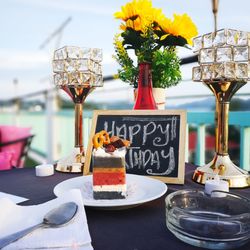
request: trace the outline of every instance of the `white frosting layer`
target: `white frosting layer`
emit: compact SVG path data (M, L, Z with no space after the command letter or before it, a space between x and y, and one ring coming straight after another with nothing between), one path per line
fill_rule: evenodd
M125 157L126 152L126 148L124 147L122 148L117 149L113 152L106 152L105 149L101 148L95 149L93 151L93 156L98 157Z
M94 185L93 187L93 191L99 192L97 191L102 191L109 192L107 191L113 192L111 191L116 192L126 192L127 190L127 185L125 184L120 185L122 184L118 185Z

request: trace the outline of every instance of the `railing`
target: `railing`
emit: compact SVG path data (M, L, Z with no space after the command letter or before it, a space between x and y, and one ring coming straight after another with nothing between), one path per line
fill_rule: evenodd
M250 169L250 112L230 112L229 117L229 125L239 126L240 130L240 166L245 169L249 171ZM187 121L189 125L195 125L197 128L197 133L196 152L195 163L198 165L205 165L205 150L206 152L205 144L206 126L210 124L210 125L214 125L215 118L214 117L214 112L187 112ZM186 161L188 155L186 151ZM188 146L186 147L188 150ZM187 144L188 145L188 141Z
M48 110L47 113L29 113L21 114L20 121L20 126L32 126L33 131L36 135L32 144L32 148L33 150L30 156L38 161L43 161L52 162L68 154L73 147L74 143L74 119L73 112L69 115L65 115L58 113L52 113L48 115ZM214 112L187 112L187 134L188 135L189 128L196 129L197 133L195 159L195 164L200 165L204 165L206 148L205 142L206 130L207 127L214 124ZM250 112L230 112L229 120L229 124L237 126L240 128L240 166L249 171L250 169ZM83 119L84 134L83 134L85 149L88 144L89 136L91 125L91 118L89 117ZM188 136L186 137L186 160L188 163L189 153L189 146ZM0 123L3 124L4 119L0 119ZM5 119L8 124L10 119ZM53 120L49 121L48 117L49 117ZM4 114L0 117L3 118Z

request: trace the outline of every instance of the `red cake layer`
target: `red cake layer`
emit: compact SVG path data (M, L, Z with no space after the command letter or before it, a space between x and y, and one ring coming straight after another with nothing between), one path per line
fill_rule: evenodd
M97 173L93 173L93 185L111 185L126 184L125 178L126 176L127 175L123 172L95 172Z

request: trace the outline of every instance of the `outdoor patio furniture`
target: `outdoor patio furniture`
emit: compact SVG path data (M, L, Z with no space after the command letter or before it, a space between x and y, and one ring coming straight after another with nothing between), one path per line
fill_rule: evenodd
M11 126L0 126L0 170L5 170L13 168L11 167L21 168L24 166L24 162L31 144L32 139L35 135L30 134L30 128L26 128Z

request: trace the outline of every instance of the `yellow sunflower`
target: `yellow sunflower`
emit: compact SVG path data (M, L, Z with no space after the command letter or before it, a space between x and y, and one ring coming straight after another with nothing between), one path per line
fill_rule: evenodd
M161 9L156 9L156 11L152 13L152 18L154 25L154 29L161 29L159 28L163 29L163 27L167 27L168 29L168 27L172 21L170 20L172 19L167 18L164 14Z
M162 28L167 34L170 34L177 37L180 36L186 39L188 44L192 45L192 38L198 35L197 27L196 26L192 21L190 17L186 14L180 15L174 14L174 20L171 22L167 23L163 23Z
M143 13L143 25L154 29L155 30L159 30L160 28L161 23L167 19L166 17L160 8L156 8L152 7L150 11L147 13Z
M146 28L150 25L150 21L151 19L149 18L154 9L152 6L152 1L150 0L134 0L121 7L121 11L117 12L114 14L115 18L123 20L126 23L122 23L120 27L122 30L126 30L127 28L131 28L137 31L141 31L144 32Z
M141 31L144 32L148 26L149 25L148 20L144 20L146 19L140 17L139 15L135 20L128 19L126 22L121 24L120 27L121 30L126 30L127 28L131 28L137 31Z
M150 0L134 0L121 7L121 11L114 13L115 18L120 19L126 22L129 19L134 20L139 16L142 14L145 15L148 13L150 13L152 8L152 1Z

